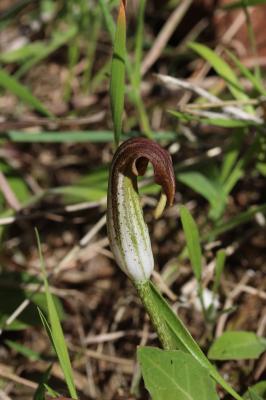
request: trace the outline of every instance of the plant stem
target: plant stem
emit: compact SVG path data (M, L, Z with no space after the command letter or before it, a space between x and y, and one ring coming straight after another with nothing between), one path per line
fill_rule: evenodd
M170 330L166 324L164 319L162 319L160 314L154 301L150 284L149 280L144 282L134 282L134 286L135 286L139 296L150 318L154 328L158 335L160 341L164 349L168 350L176 348L176 345L173 340Z

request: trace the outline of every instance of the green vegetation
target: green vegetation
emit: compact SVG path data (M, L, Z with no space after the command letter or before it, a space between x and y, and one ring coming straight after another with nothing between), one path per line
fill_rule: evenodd
M202 4L203 19L197 19L197 9L192 3L185 12L183 3L175 0L164 2L140 0L131 4L121 0L78 0L74 2L43 0L14 2L7 0L0 7L0 224L1 249L0 260L0 336L2 345L0 360L0 398L45 400L50 398L95 399L139 398L192 400L265 399L266 387L262 367L266 347L263 305L265 298L265 257L264 253L266 149L265 98L265 66L258 56L253 12L265 10L265 1L235 1L212 10L229 16L238 11L243 18L248 44L235 34L225 42L216 32L217 27ZM144 177L138 177L139 191L144 207L155 263L155 272L144 282L131 282L116 268L105 230L109 168L116 148L125 140L134 137L144 137L156 141L171 154L177 187L174 205L169 207L157 221L152 213L160 192L159 180L155 183L153 169L149 167ZM145 157L135 160L137 171ZM197 21L193 27L186 23L195 17ZM134 244L144 235L132 236ZM144 308L152 320L147 323Z

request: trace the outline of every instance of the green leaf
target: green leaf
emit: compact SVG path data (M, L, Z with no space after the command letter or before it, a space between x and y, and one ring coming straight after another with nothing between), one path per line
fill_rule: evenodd
M27 62L25 62L21 68L17 72L15 77L20 78L29 70L35 65L40 62L54 52L59 48L67 43L74 38L78 31L76 26L72 25L65 32L59 31L54 32L50 43L46 43L35 50L34 56L30 58Z
M29 284L38 284L41 282L35 277L25 273L18 273L4 272L0 274L0 328L7 330L21 330L31 326L36 326L40 324L38 313L35 306L39 306L47 314L47 307L45 295L44 293L37 293L21 288ZM30 300L30 303L24 311L19 315L15 321L8 325L5 324L8 319L14 312L26 299ZM60 319L63 319L64 315L63 309L60 301L57 297L53 295L53 299L56 304Z
M51 294L48 282L46 275L45 266L41 250L41 246L40 241L37 230L36 231L37 241L38 245L39 255L41 263L42 272L48 311L51 335L54 347L58 357L60 365L64 375L69 392L72 398L77 399L77 393L75 387L72 368L71 365L67 347L64 337L63 331L60 322L57 310Z
M220 375L215 368L210 362L191 335L179 317L175 314L166 301L157 290L155 286L150 282L150 292L151 298L150 300L155 308L158 314L158 318L165 322L172 337L176 344L175 348L186 352L190 354L200 363L202 367L206 368L211 376L229 393L237 400L242 400L241 396L238 395L235 391Z
M266 204L263 204L259 206L254 206L250 207L246 212L240 213L234 217L232 217L227 221L223 222L219 222L214 229L211 230L208 234L203 237L203 240L207 240L205 239L211 240L225 232L226 232L235 228L252 220L256 214L261 212L261 213L265 214L266 212Z
M33 400L45 400L45 394L46 390L45 385L48 381L50 377L50 373L52 368L52 365L47 368L47 369L41 377L41 379L37 388L34 394Z
M14 142L27 143L62 143L66 142L77 143L85 142L98 143L105 143L113 141L113 131L76 131L46 132L40 132L30 133L18 131L11 130L6 134L0 135L4 138L6 137L10 140ZM177 134L174 132L154 132L154 139L158 141L167 141L176 140ZM135 136L139 136L142 134L139 132L131 132L124 136L128 138Z
M207 370L204 368L190 355L181 351L166 351L155 348L148 347L138 348L138 359L140 363L145 385L151 395L153 400L175 400L179 399L186 400L219 400L215 389L215 385Z
M249 392L250 400L264 400L262 397L257 394L251 389L249 389Z
M20 48L2 53L1 55L0 53L0 60L1 62L9 64L10 63L21 62L32 57L46 45L44 43L39 41L34 41L36 42L30 43Z
M41 356L39 353L32 350L27 347L16 342L11 340L5 340L5 344L18 353L22 354L24 356L30 360L34 361L39 360L41 360Z
M117 27L114 42L114 46L112 62L111 67L111 78L110 87L111 105L112 115L114 126L115 143L118 146L120 139L122 128L122 118L124 106L125 84L125 68L126 46L126 23L125 4L125 0L121 0L119 10L117 22Z
M112 14L111 14L107 4L106 0L99 0L99 4L102 12L107 29L113 41L114 41L115 35L115 24L112 17Z
M60 400L61 398L59 393L54 390L49 386L47 385L49 384L44 383L44 386L46 390L48 395L52 397L50 398L56 398L54 399Z
M221 279L222 271L223 273L226 257L226 253L224 250L220 250L217 252L216 259L215 270L215 274L213 288L213 292L216 293L217 293L220 283Z
M254 393L255 393L259 396L261 396L261 399L265 399L266 397L266 380L262 381L261 381L250 387L248 391L246 392L245 393L243 397L246 400L250 400L250 395L249 397L250 390Z
M195 276L199 284L201 282L202 264L201 260L202 256L200 242L198 229L196 224L192 216L187 208L182 205L180 209L180 214L183 228L185 235L189 256Z
M266 4L266 0L241 0L239 1L233 2L228 4L224 4L222 7L222 8L227 9L232 9L243 8L243 6L248 7L253 7L253 6Z
M0 86L16 95L21 100L25 103L26 103L31 107L42 114L48 117L51 117L52 115L38 99L34 96L31 93L25 86L18 82L15 78L11 76L6 72L4 70L0 69Z
M236 75L229 65L219 56L212 50L206 46L198 43L189 43L189 47L210 63L210 64L221 77L225 79L228 83L229 88L232 94L236 99L241 100L247 100L250 98L246 94L238 79Z
M64 196L64 200L67 202L80 201L98 201L102 199L106 196L106 190L100 188L88 187L75 186L73 185L74 186L57 187L59 188L50 189L49 192L51 194L59 194L63 196Z
M222 118L202 118L198 119L202 124L211 125L226 128L243 128L256 125L255 121L241 120L234 119L228 118L224 118L220 117Z
M10 186L16 197L19 201L20 203L24 203L28 200L30 199L31 195L26 183L24 182L23 177L19 175L17 171L12 168L6 163L0 160L0 169L4 174ZM3 197L2 193L0 193L0 197Z
M135 63L132 73L133 71L132 77L134 82L137 87L139 87L141 80L141 65L143 48L144 30L144 20L145 16L146 0L140 0L139 5L139 7L137 19L137 26L135 38L135 55L134 57Z
M227 117L213 118L208 118L194 115L186 113L181 113L177 111L172 110L168 110L168 112L172 115L176 117L181 121L185 122L196 121L200 122L201 124L212 125L221 127L226 128L238 128L257 125L254 121L243 120L239 120Z
M227 198L225 194L221 185L219 185L219 181L215 182L204 175L200 172L190 171L179 173L176 176L177 180L181 182L189 187L193 190L201 195L210 203L211 207L211 216L215 219L220 216L223 211L227 201Z
M13 3L10 4L8 8L1 13L1 20L7 20L13 17L19 13L25 7L29 4L37 0L20 0L20 1L13 4Z
M266 349L266 341L259 337L255 333L251 332L239 331L227 331L220 336L211 346L208 353L208 358L215 360L228 360L257 359Z
M233 53L227 50L227 53L232 60L238 68L242 74L244 76L251 82L253 86L260 94L264 96L266 95L266 91L263 86L263 84L255 75L251 73L247 67L241 63ZM266 5L266 0L265 3Z
M229 177L232 172L233 169L237 162L243 142L245 135L243 131L241 130L240 132L236 132L232 138L232 142L226 152L224 153L222 163L220 170L220 174L219 179L221 183L221 184L225 184Z

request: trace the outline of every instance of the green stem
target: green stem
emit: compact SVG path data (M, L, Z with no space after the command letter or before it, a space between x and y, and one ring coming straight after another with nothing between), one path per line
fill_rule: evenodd
M175 344L170 331L164 319L162 319L160 313L157 308L157 306L154 300L149 280L144 282L134 282L135 287L142 302L152 322L153 326L157 333L160 341L164 349L168 350L176 348L176 344Z
M225 380L219 373L202 351L185 326L179 317L175 315L169 305L157 291L150 281L140 283L134 282L136 288L145 308L149 315L164 349L170 350L179 349L189 353L195 357L199 362L203 366L207 369L212 377L236 400L244 400ZM161 309L158 308L158 304L161 304Z

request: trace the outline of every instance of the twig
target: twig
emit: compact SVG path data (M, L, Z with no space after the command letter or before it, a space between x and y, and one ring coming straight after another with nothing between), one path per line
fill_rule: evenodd
M229 106L236 106L255 105L259 105L266 101L266 97L262 97L255 99L239 100L235 100L223 101L219 99L220 101L216 103L198 103L200 104L191 103L186 105L186 109L200 109L219 108L223 108Z
M171 87L172 88L182 88L196 94L201 97L205 98L211 103L215 105L220 106L222 101L217 97L210 93L193 82L189 82L184 80L161 74L155 74L158 80ZM231 117L233 116L239 120L252 121L259 124L263 124L264 123L263 119L248 113L239 108L231 106L222 106L223 111Z
M262 290L257 289L251 286L246 285L242 284L244 285L238 285L239 290L241 290L241 291L249 294L252 295L256 296L264 300L266 300L266 292ZM226 281L225 284L231 288L235 286L232 282L230 282Z
M63 270L66 264L76 256L82 247L84 247L88 245L88 244L92 239L100 230L106 223L106 215L103 215L100 219L86 235L80 240L78 244L71 249L61 261L58 265L54 270L54 274L57 274Z
M142 337L143 335L143 331L129 330L128 331L124 330L125 331L119 331L104 333L94 336L88 336L85 340L86 344L95 344L109 342L111 341L115 341L121 338L129 336L135 336ZM147 334L147 338L154 339L157 335L153 333L149 334Z
M162 28L155 41L154 42L152 47L145 57L141 67L141 74L144 75L158 59L165 46L175 30L177 26L191 5L194 0L182 0L177 7L170 16Z
M67 254L62 260L59 264L58 267L53 270L52 273L48 274L48 278L52 275L57 274L64 268L65 263L75 255L77 254L80 249L89 243L89 242L97 233L105 223L105 214L92 229L80 240L78 245L73 247L71 251L67 253ZM27 308L30 303L31 299L34 295L40 291L43 286L43 282L39 284L34 292L32 292L30 298L25 299L16 309L9 317L5 322L3 327L0 331L0 337L4 331L4 329L8 326Z
M243 290L242 289L243 285L246 285L250 279L253 274L251 271L247 271L247 272L242 278L238 284L235 287L229 294L225 302L223 309L225 311L231 308L233 305L234 300L238 297ZM228 316L228 313L223 313L220 317L217 323L216 328L215 337L218 337L223 333Z
M67 205L67 206L55 209L52 209L48 212L41 212L41 211L24 215L20 215L22 214L6 217L0 218L0 226L3 225L8 225L23 220L28 220L42 217L49 218L50 218L52 214L63 213L70 213L98 207L103 204L104 204L106 200L104 198L102 201L92 202L85 202L71 205Z
M11 130L21 129L30 127L39 126L43 126L66 127L81 126L86 125L93 124L102 120L105 115L105 111L101 111L85 118L76 118L56 119L52 120L47 118L40 118L30 119L19 121L10 121L0 122L0 132L5 132Z
M0 400L13 400L2 390L0 390Z
M92 367L89 357L87 357L85 352L86 359L85 364L85 366L87 378L89 385L89 394L93 399L97 398L97 392L96 387L93 376ZM80 338L81 347L82 347L84 352L86 351L85 336L83 325L79 314L78 319L78 331Z
M241 13L240 13L229 28L224 34L222 38L221 37L221 42L227 44L230 42L245 22L245 16ZM206 63L205 61L200 69L201 70L195 69L195 70L190 79L194 81L202 80L208 73L211 68L210 64L206 61ZM188 103L191 97L191 93L185 93L181 100L180 99L180 104L184 104ZM223 51L223 46L219 45L215 47L215 50L216 54L221 55Z
M88 356L95 359L107 362L124 366L129 368L133 370L134 365L134 361L130 359L113 356L106 354L98 352L98 351L86 349L85 351ZM74 351L81 353L83 353L83 349L77 346L75 346L71 344L69 344L69 348Z
M24 378L22 378L13 373L6 371L0 364L0 376L5 379L10 380L14 382L30 388L35 390L38 386L38 384L34 382Z

